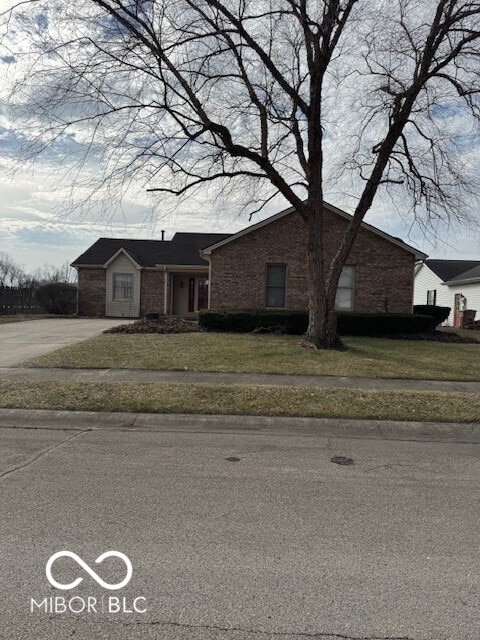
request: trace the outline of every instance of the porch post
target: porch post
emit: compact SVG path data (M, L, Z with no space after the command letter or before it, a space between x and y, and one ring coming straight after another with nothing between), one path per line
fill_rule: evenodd
M208 260L208 277L207 298L207 309L211 308L210 300L211 302L211 263L210 256L205 256Z

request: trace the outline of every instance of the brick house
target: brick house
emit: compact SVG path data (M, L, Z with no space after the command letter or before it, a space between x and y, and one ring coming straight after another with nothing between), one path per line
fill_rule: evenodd
M262 308L307 309L307 289L304 227L298 212L290 208L234 234L176 233L172 240L129 240L101 238L71 264L78 269L78 313L82 315L122 317L138 317L150 312L172 315L191 315L204 308L258 309ZM367 223L363 224L344 268L337 292L337 309L377 312L412 312L414 271L416 261L425 259L427 255ZM331 259L350 220L349 214L325 203L325 236L326 260Z

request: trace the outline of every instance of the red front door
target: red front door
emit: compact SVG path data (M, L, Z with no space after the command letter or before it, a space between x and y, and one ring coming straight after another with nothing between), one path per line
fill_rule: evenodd
M189 285L188 306L188 312L192 314L195 310L195 278L189 278Z
M208 307L208 280L205 278L198 278L198 310L205 309Z

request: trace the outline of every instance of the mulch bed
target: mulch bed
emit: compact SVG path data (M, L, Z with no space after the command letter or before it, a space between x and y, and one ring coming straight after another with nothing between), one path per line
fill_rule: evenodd
M420 341L431 341L456 344L471 344L480 343L480 340L474 337L462 336L454 332L446 331L440 331L436 330L432 332L417 334L404 334L380 335L375 337L383 338Z
M119 325L106 330L102 333L110 334L112 333L131 334L162 334L181 333L200 332L198 322L191 320L186 320L182 318L163 318L165 319L153 320L141 319L133 323L123 325Z
M198 322L194 320L188 320L181 318L172 318L160 317L154 320L143 318L132 323L117 326L107 329L102 333L109 334L160 334L201 332ZM416 334L403 333L393 334L379 334L373 337L401 340L424 341L431 341L455 344L478 344L480 341L477 337L462 336L452 331L440 331L436 330L432 332ZM259 328L251 333L257 334L268 333L277 334L286 333L285 327L270 327L266 328Z

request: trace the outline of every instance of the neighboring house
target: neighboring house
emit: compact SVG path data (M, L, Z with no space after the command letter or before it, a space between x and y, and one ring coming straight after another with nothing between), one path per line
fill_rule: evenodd
M461 326L461 319L459 312L463 304L468 309L477 310L477 320L480 314L480 261L428 259L417 265L415 276L415 285L414 304L430 304L450 307L451 311L448 319L445 324L452 326Z
M204 308L259 309L308 309L304 225L298 213L290 208L234 234L176 233L172 240L126 240L101 238L71 264L78 269L78 312L82 315L125 317L138 317L150 312L178 315L191 315ZM344 268L337 293L337 309L370 312L412 312L413 286L415 262L427 258L422 252L366 223L363 223ZM337 208L325 203L324 244L327 262L331 259L352 216Z

